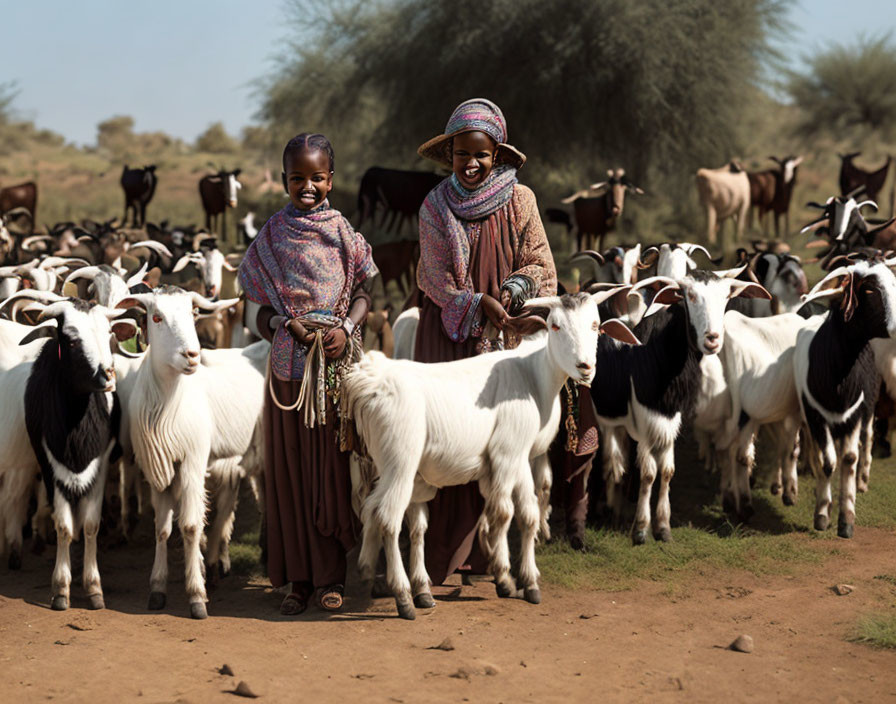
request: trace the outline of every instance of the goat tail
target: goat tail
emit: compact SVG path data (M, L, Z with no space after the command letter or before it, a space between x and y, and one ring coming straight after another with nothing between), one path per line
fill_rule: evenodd
M368 351L360 361L352 365L342 384L342 402L346 416L351 419L355 419L357 414L363 415L363 410L366 405L377 393L383 381L387 358L381 351Z

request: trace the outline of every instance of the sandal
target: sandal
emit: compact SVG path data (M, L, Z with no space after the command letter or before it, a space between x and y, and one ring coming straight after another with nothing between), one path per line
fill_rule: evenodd
M330 585L330 586L318 588L316 598L321 609L325 611L336 612L342 609L343 603L342 585Z
M281 603L279 611L282 615L289 616L293 616L301 614L307 609L310 590L306 588L299 587L300 591L293 591L286 596Z

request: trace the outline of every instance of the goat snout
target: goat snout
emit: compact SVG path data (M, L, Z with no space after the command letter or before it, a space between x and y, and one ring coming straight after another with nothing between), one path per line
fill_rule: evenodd
M715 332L710 332L705 335L704 346L705 350L709 353L715 353L721 348L720 334Z
M594 375L594 366L586 362L581 362L576 365L577 370L579 370L579 378L576 382L589 388Z
M184 374L193 374L199 365L200 359L200 351L197 349L188 349L181 352L187 364Z

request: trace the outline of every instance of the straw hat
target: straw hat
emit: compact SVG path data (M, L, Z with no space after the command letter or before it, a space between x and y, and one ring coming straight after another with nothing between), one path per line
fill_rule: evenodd
M490 101L481 97L462 102L453 112L447 123L444 133L426 142L418 148L417 153L421 156L449 168L453 167L450 151L450 139L456 135L471 131L482 131L497 142L496 160L519 168L526 162L526 156L514 147L506 143L507 135L506 121L499 107Z

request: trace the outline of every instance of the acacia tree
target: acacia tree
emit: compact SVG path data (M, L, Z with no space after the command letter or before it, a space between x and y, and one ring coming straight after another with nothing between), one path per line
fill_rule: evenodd
M364 0L331 0L327 2L295 2L290 6L294 41L262 88L261 118L284 139L300 130L322 130L337 144L337 161L355 178L371 163L399 167L418 166L415 147L441 130L452 109L464 99L480 96L494 100L507 115L512 143L527 153L534 167L526 168L525 180L552 196L597 179L610 167L623 165L638 184L664 194L667 211L677 210L693 188L693 174L698 167L720 165L739 152L741 113L749 109L766 58L775 55L768 38L780 28L787 0L746 0L737 3L712 0L499 0Z
M838 45L814 55L808 61L808 73L792 75L787 89L795 104L801 108L804 116L797 127L802 134L809 137L825 132L834 133L851 130L879 132L883 136L892 136L896 130L896 48L888 35L877 39L862 38L852 46Z

